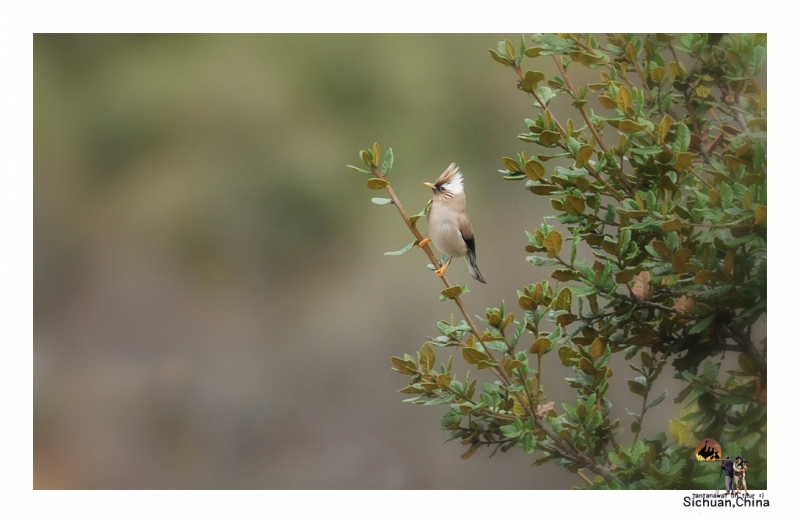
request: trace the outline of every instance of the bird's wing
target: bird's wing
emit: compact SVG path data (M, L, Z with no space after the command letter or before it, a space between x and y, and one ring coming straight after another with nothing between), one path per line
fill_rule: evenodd
M467 246L471 259L475 258L476 251L474 233L469 219L465 212L458 217L458 225L461 235Z

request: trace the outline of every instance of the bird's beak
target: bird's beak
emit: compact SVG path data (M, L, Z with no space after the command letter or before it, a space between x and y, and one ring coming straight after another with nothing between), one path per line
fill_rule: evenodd
M435 185L429 182L424 182L423 184L428 187L434 190L436 189Z

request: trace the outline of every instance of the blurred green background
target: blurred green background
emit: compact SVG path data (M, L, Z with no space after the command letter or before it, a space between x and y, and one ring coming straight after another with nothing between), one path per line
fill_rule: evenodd
M413 239L393 208L372 206L364 176L344 167L359 162L358 151L376 142L395 151L392 184L409 212L420 211L431 195L421 182L433 180L453 160L464 171L480 266L488 286L472 281L462 261L447 271L453 282L470 285L465 304L474 315L504 300L516 312L516 289L547 277L549 270L525 264L525 230L533 230L551 210L547 198L534 198L518 184L500 180L501 158L533 147L515 138L537 111L517 88L514 73L491 60L487 50L506 36L517 44L520 35L66 35L34 35L34 488L83 489L239 488L243 489L420 488L569 488L578 478L555 466L531 467L532 458L517 450L490 459L484 450L464 462L459 442L446 443L438 422L445 409L404 404L398 391L408 381L390 370L389 356L416 352L426 337L437 334L436 321L458 314L454 305L437 300L441 284L425 267L427 259L416 250L400 258L383 257ZM543 382L552 400L572 396L562 378L569 373L554 359ZM660 430L676 408L669 401L645 419L645 431ZM626 400L614 407L627 424Z

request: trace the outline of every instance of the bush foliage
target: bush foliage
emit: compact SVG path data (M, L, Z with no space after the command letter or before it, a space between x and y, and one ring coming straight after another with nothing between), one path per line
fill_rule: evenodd
M522 39L517 48L507 39L490 52L491 58L515 72L518 89L532 98L535 113L518 139L528 144L526 151L502 159L504 180L519 180L536 198L547 197L556 213L527 235L528 262L553 268L550 280L524 285L517 293L517 314L502 305L486 309L481 326L475 324L460 297L466 288L443 279L442 299L453 300L465 319L438 323L438 335L427 340L416 354L392 358L394 369L411 380L401 391L412 404L444 406L441 427L466 446L465 459L484 446L505 452L518 447L526 454L536 454L536 464L553 463L579 475L585 488L711 488L717 481L719 468L695 459L695 445L705 437L720 441L724 453L749 458L748 487L766 489L766 340L754 340L753 325L766 317L766 92L756 80L766 61L766 36L705 34L605 35L544 34ZM389 198L373 198L377 205L395 204L416 240L390 255L406 254L422 239L416 223L427 211L408 216L386 177L394 161L391 149L381 158L379 146L361 152L369 189L387 191ZM669 367L686 386L673 399L682 412L654 435L641 432L643 417L669 395L656 382ZM624 406L629 419L614 418L607 394L615 366L629 365L638 376L626 382L631 398ZM558 405L549 401L540 379L545 367L551 371L566 366L575 401ZM555 97L567 97L576 111L576 122L548 108ZM473 370L460 378L453 371L453 355L442 362L442 350L454 349ZM578 68L588 68L595 81L578 86L571 77ZM558 73L551 78L528 65L552 61ZM734 368L721 370L724 356L736 356ZM441 266L431 250L423 246L433 269Z

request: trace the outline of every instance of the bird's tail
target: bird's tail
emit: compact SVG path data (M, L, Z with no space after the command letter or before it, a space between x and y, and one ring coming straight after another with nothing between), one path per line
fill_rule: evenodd
M476 263L475 256L470 251L465 258L470 274L473 278L483 283L487 283L483 278L478 267Z

